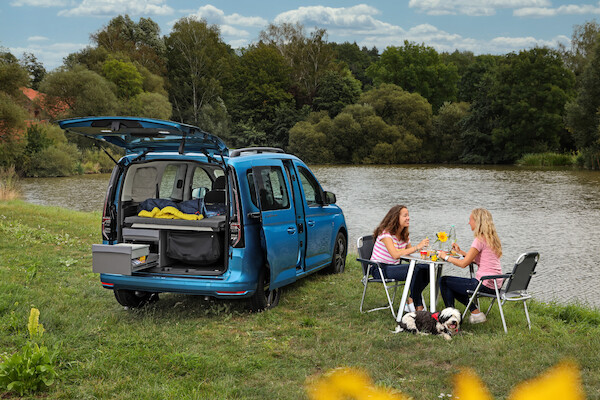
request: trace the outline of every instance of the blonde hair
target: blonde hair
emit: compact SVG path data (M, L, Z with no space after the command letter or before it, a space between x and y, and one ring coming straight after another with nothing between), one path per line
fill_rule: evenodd
M375 240L382 232L386 231L393 235L397 238L402 241L407 242L409 238L409 234L408 227L401 228L400 225L399 218L401 210L407 208L406 206L402 205L394 205L388 212L384 218L377 227L373 234Z
M498 257L502 257L502 246L495 227L491 213L487 210L483 208L478 208L471 211L475 223L474 236L486 242L486 243Z

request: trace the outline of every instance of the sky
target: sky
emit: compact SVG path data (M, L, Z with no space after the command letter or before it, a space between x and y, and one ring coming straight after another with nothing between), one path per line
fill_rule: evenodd
M0 46L20 58L24 52L33 53L49 72L60 66L65 56L91 45L90 35L102 29L115 16L127 14L136 22L142 17L150 18L159 24L162 35L168 35L174 23L182 17L195 16L219 27L223 40L234 48L244 47L256 41L260 32L270 23L299 22L309 31L316 27L326 29L329 42L355 42L360 46L377 47L380 53L389 46L402 46L405 40L433 47L439 52L470 51L476 54L504 54L538 46L557 47L559 42L569 46L574 27L596 19L600 14L600 1L512 0L342 0L222 0L218 1L152 0L0 0Z

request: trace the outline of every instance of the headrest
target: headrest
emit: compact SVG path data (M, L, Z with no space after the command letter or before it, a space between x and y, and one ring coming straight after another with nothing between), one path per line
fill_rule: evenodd
M205 205L206 204L213 204L215 203L224 204L226 199L225 198L225 191L221 190L217 190L215 191L211 191L207 192L204 198Z
M225 190L226 181L225 176L219 176L213 181L212 186L212 190Z

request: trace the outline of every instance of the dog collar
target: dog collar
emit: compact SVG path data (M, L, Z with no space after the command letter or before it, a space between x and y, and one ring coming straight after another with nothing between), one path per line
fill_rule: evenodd
M435 319L436 321L440 321L438 320L439 314L439 312L437 312L432 314L431 313L431 317Z

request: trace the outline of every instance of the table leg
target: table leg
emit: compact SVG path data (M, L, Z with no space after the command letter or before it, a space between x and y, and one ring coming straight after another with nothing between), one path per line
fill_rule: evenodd
M407 299L410 286L412 280L416 262L416 260L410 260L408 269L407 276L402 294L402 296L396 320L400 322L404 311L404 307Z
M430 310L428 310L432 313L435 313L436 309L436 297L437 293L436 282L436 268L435 263L431 262L433 263L429 263L430 286Z
M436 303L439 296L440 291L440 287L438 284L442 275L443 269L444 264L439 264L437 269L436 276L436 284L435 289L436 295L435 300L436 298Z

